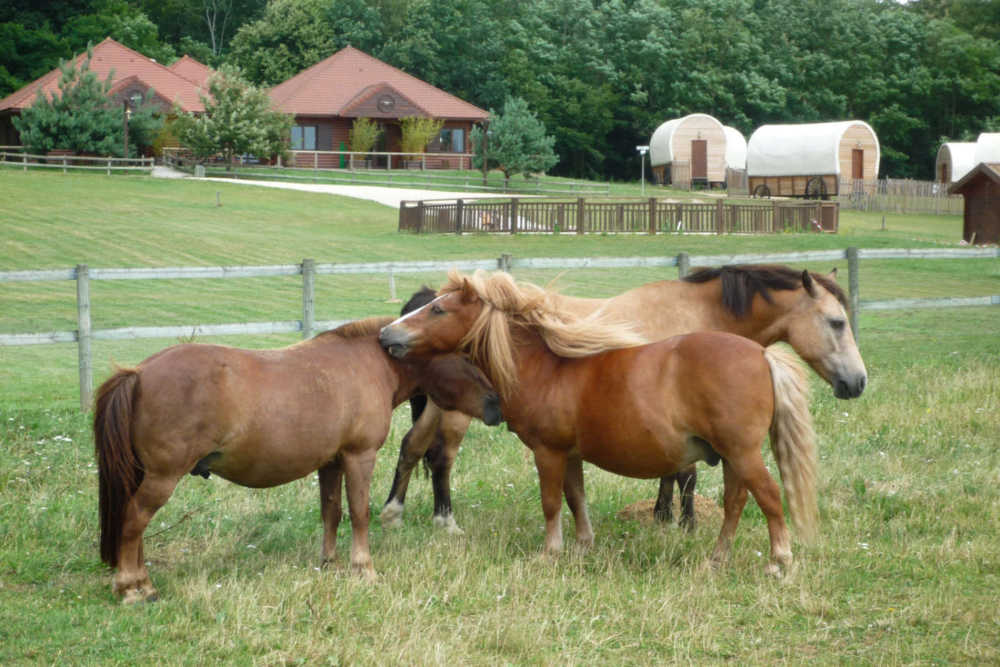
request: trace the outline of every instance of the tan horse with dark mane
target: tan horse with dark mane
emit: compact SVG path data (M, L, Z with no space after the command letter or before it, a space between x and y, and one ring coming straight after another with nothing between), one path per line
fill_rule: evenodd
M284 484L318 470L323 528L322 557L326 562L335 556L336 533L341 517L342 483L345 479L352 527L351 568L369 579L375 576L368 544L369 493L376 453L389 432L392 409L418 391L425 391L440 405L473 415L492 425L500 421L499 397L480 370L456 354L429 361L396 361L384 354L375 337L389 318L355 322L283 349L249 350L208 344L187 344L169 347L132 368L117 370L97 391L93 429L99 470L101 559L115 569L112 590L127 602L157 599L144 560L142 536L147 525L184 475L216 475L241 485L260 488Z
M646 478L672 474L700 460L724 463L724 522L711 558L715 564L725 560L749 490L767 519L771 548L770 572L778 573L791 563L792 555L779 489L762 460L761 444L767 434L784 483L792 518L803 537L810 538L816 529L815 449L805 372L792 355L776 347L766 348L746 338L727 333L703 332L683 335L646 345L628 327L602 315L581 317L567 311L546 291L528 284L516 284L508 274L462 276L453 272L437 299L384 327L378 339L394 358L425 357L461 350L483 369L499 390L506 423L534 453L546 526L545 551L554 553L562 548L560 513L563 492L575 517L577 540L585 545L594 541L583 489L582 460L621 475Z
M641 334L651 341L701 330L723 331L741 335L765 346L786 341L832 388L836 397L844 399L860 396L868 382L866 369L847 320L845 294L835 281L836 271L826 275L793 269L787 266L743 265L697 270L683 279L652 282L607 299L592 299L555 295L549 297L563 309L580 315L601 312L618 319L634 322ZM452 514L449 477L470 418L458 413L443 411L421 396L412 400L415 424L403 438L393 485L382 512L383 524L400 523L408 483L412 470L423 456L431 473L434 495L434 523L459 532ZM694 526L693 496L697 476L693 466L662 478L654 513L658 519L671 520L674 481L681 490L681 524L689 528ZM403 314L434 299L434 292L426 289L415 294Z

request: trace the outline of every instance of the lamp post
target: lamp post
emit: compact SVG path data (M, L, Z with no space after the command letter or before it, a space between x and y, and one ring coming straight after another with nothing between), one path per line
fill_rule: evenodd
M640 154L641 158L641 171L642 195L645 196L645 180L644 159L645 155L649 150L649 145L640 145L635 147Z
M127 159L128 157L128 144L129 122L131 111L129 108L128 101L123 101L123 122L124 150L123 157Z

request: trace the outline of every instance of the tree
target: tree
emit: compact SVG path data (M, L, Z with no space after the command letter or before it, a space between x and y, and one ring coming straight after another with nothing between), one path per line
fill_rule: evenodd
M59 91L48 98L39 88L35 102L12 121L20 135L22 142L30 151L43 154L56 149L66 149L74 152L102 155L122 155L124 140L124 124L123 109L111 101L108 96L111 85L111 77L102 82L90 68L92 49L88 49L87 56L78 70L72 62L60 63L61 74L58 85Z
M444 124L444 120L436 120L432 118L412 116L401 119L401 152L406 153L423 153L429 142L439 135Z
M354 120L352 128L349 132L349 140L351 151L366 153L371 151L375 145L382 131L378 126L371 118L362 117Z
M247 153L262 156L282 155L286 152L292 120L291 116L271 110L269 97L265 91L247 82L238 68L224 64L208 81L209 95L201 97L205 110L204 114L191 114L175 109L177 117L172 128L182 145L192 150L199 159L221 154L229 170L235 156Z
M485 154L489 167L495 166L503 172L507 180L516 173L545 172L559 161L553 150L555 139L545 134L545 127L529 109L526 101L516 97L509 97L504 104L503 113L498 115L491 110L487 141L485 142L482 127L475 127L470 134L474 152L473 165L477 168L482 168Z

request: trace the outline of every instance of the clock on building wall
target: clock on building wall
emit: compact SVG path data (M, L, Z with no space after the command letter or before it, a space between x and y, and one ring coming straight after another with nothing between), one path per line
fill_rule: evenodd
M379 97L377 101L377 107L380 112L387 113L391 112L394 108L396 103L394 97L386 94Z

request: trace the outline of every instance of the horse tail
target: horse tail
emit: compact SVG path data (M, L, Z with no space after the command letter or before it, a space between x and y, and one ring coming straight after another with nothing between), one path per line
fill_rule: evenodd
M113 567L117 566L127 508L144 477L144 468L135 453L132 428L134 408L139 386L139 374L137 369L118 369L97 391L93 424L95 451L99 473L100 551L102 561Z
M805 369L793 354L777 346L765 348L764 354L770 367L774 394L774 413L770 430L770 442L780 473L793 523L801 538L810 542L817 533L818 515L816 492L816 452L815 437L809 405L809 387Z

